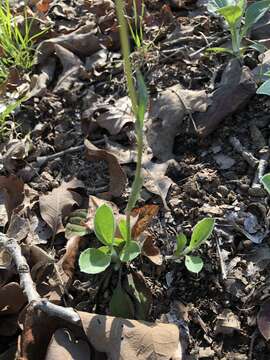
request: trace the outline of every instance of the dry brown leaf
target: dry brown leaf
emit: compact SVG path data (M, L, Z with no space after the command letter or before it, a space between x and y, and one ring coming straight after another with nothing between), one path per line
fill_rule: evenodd
M90 160L103 160L107 162L109 170L110 180L109 188L109 192L103 195L110 197L112 196L117 197L121 196L125 188L126 183L127 179L125 173L121 167L118 160L116 156L108 151L103 149L100 149L93 145L90 141L86 139L85 141L86 153L86 157Z
M7 209L8 219L10 220L13 210L17 208L23 201L24 197L24 185L23 181L19 179L15 176L12 175L7 177L5 176L0 176L0 191L4 193L4 197L6 209Z
M89 346L86 341L74 339L71 332L66 329L61 328L56 330L56 331L53 335L49 344L45 360L57 360L55 359L64 360L91 360L91 355Z
M27 299L22 290L19 284L14 282L12 282L0 288L0 316L18 313L27 302Z
M162 265L163 259L159 249L155 244L155 241L153 236L149 235L149 237L148 235L143 243L142 250L142 254L148 258L155 264L159 266Z
M163 161L173 158L173 149L175 137L182 132L184 128L183 123L185 117L188 113L199 112L206 112L208 104L207 96L205 91L196 91L183 89L180 85L175 85L162 92L157 100L153 101L149 114L150 122L147 127L147 132L146 132L148 143L152 150L154 156Z
M169 209L168 208L166 201L167 194L170 188L173 183L172 179L165 175L168 167L168 163L161 163L161 164L150 162L152 161L148 161L143 164L142 172L144 177L144 186L148 191L161 197L163 204L165 209Z
M47 348L53 335L58 328L66 328L71 329L72 333L77 337L83 337L83 332L80 328L69 323L61 319L52 316L48 316L46 313L36 309L30 304L27 308L25 312L22 313L20 319L20 323L22 327L22 333L19 338L18 343L18 351L17 358L21 360L30 360L45 359Z
M66 245L66 251L62 258L61 258L57 264L58 270L61 277L62 286L63 284L66 290L67 289L68 289L72 280L76 266L79 252L80 246L84 241L84 239L78 236L73 236L73 237L69 239Z
M176 325L160 323L152 323L125 319L102 315L93 314L84 312L78 312L82 322L84 330L91 344L97 351L104 352L109 356L111 360L117 360L121 359L126 360L136 359L141 360L151 359L162 360L182 360L182 352L179 340L179 331Z
M270 337L270 302L268 301L261 305L260 310L257 317L257 324L260 331L264 338L268 341L269 341Z
M137 220L135 224L132 228L132 237L135 239L145 231L149 226L154 217L157 216L159 210L159 206L157 205L146 205L140 208L136 208L132 210L131 214L133 217L137 217Z
M72 210L74 205L80 205L82 200L82 196L73 190L75 189L84 188L84 184L80 181L75 178L68 182L63 182L59 187L54 189L48 194L40 196L39 203L41 216L45 222L49 225L53 232L53 237L56 234L65 230L62 222L64 218L70 214Z
M37 12L38 11L42 13L46 13L49 9L49 6L52 1L53 0L40 0L36 5Z
M134 123L135 121L134 117L132 113L131 104L130 98L126 96L115 101L114 105L108 104L105 108L106 111L101 113L96 120L97 124L108 131L111 135L115 135L121 132L122 128L127 124Z

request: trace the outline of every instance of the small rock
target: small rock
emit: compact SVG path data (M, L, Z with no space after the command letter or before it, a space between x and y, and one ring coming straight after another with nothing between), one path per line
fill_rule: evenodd
M222 154L218 154L214 156L214 158L216 162L220 168L220 169L225 170L229 169L237 162L234 159L226 155Z

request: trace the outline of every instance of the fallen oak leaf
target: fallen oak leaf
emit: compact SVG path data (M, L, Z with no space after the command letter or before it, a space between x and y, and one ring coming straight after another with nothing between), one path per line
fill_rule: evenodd
M53 232L53 238L56 234L65 230L62 222L63 218L67 217L71 212L74 205L80 206L82 199L81 195L73 190L79 188L84 188L84 183L75 178L68 182L63 182L59 187L54 189L48 194L40 196L39 203L41 216L45 222L49 225Z
M78 312L81 319L82 325L86 335L90 343L97 351L106 353L111 360L128 359L139 359L174 360L182 360L182 351L179 339L179 331L176 325L161 323L153 323L126 319L94 314L83 312Z
M90 160L103 160L107 162L109 170L110 178L109 188L109 192L102 194L105 196L111 197L112 196L117 197L121 196L124 191L127 179L125 173L121 167L118 160L116 156L108 151L103 149L99 149L88 140L86 139L84 143L86 150L86 158Z

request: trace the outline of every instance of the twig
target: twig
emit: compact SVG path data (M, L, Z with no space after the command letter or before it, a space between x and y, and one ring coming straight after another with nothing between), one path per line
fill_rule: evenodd
M268 164L269 156L270 156L269 149L268 147L264 147L259 151L260 155L260 157L256 171L254 177L252 185L252 188L259 187L257 186L261 187L260 181L263 176L264 175Z
M37 157L36 161L33 165L37 166L35 167L40 167L42 166L49 161L56 159L65 155L68 154L74 153L80 151L84 149L85 145L83 145L85 144L73 147L72 147L51 155ZM101 140L92 141L93 144L96 145L102 144L104 143L104 139L99 139Z
M229 139L229 141L233 147L235 151L237 151L244 159L244 160L248 162L251 167L255 168L258 164L259 160L250 152L245 149L245 148L236 137L232 136Z
M8 237L4 234L0 232L0 248L2 248L8 252L12 258L15 264L20 280L20 285L28 300L28 303L32 303L34 307L46 313L50 316L56 316L74 324L80 324L80 318L78 314L71 308L67 308L53 304L48 299L42 299L36 290L35 285L30 274L29 266L25 258L22 254L20 246L16 240Z
M209 43L203 47L194 52L189 55L190 58L194 58L195 57L206 50L211 47L215 47L218 46L231 38L230 37L229 35L220 39L216 39Z
M220 237L218 236L216 237L217 251L219 256L220 262L221 271L222 279L225 280L227 279L227 271L225 262L220 248Z

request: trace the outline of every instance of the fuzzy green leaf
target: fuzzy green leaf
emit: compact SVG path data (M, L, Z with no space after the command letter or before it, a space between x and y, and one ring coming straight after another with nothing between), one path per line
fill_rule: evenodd
M270 194L270 173L267 173L269 174L265 174L261 179L261 182L268 193ZM270 80L269 81L270 83Z
M106 254L105 247L102 247L98 249L93 248L89 248L85 250L80 254L79 261L79 266L81 271L90 274L96 274L102 272L110 265L111 259L111 255Z
M224 17L228 24L232 27L234 26L238 23L241 18L243 13L243 9L240 6L236 5L231 5L224 7L217 10L218 13Z
M126 219L121 219L118 224L118 227L120 232L123 239L123 240L127 240L128 235L127 232L127 226Z
M204 218L196 224L193 230L193 231L190 243L188 247L190 251L191 251L197 248L205 241L209 238L212 233L214 227L215 221L214 219L210 218Z
M199 273L202 270L203 266L203 261L200 257L196 256L190 256L186 255L185 258L185 265L187 269L191 272L195 273Z
M106 245L112 245L114 241L115 227L116 227L114 215L112 209L108 205L104 204L103 204L96 211L94 221L94 230L96 235L100 242L101 242Z
M187 242L187 238L185 234L183 233L182 233L176 236L177 247L176 250L174 254L176 256L180 256L184 249L185 249Z
M140 247L137 242L133 241L130 241L130 243L127 243L122 250L120 254L120 260L123 262L129 262L133 260L139 255L141 251Z
M127 293L121 286L117 286L117 287L114 291L109 305L110 311L110 315L127 319L131 319L134 318L134 306L130 297Z
M145 114L147 109L148 99L148 92L142 75L140 71L138 69L136 73L138 88L138 110L137 117L139 121L141 129L142 128L143 128Z
M257 1L250 5L247 9L245 15L245 24L243 30L243 35L246 35L247 32L252 26L254 24L262 18L269 9L270 7L270 0L264 0L260 1Z
M266 95L270 96L270 80L265 81L259 88L258 88L256 92L257 94Z

